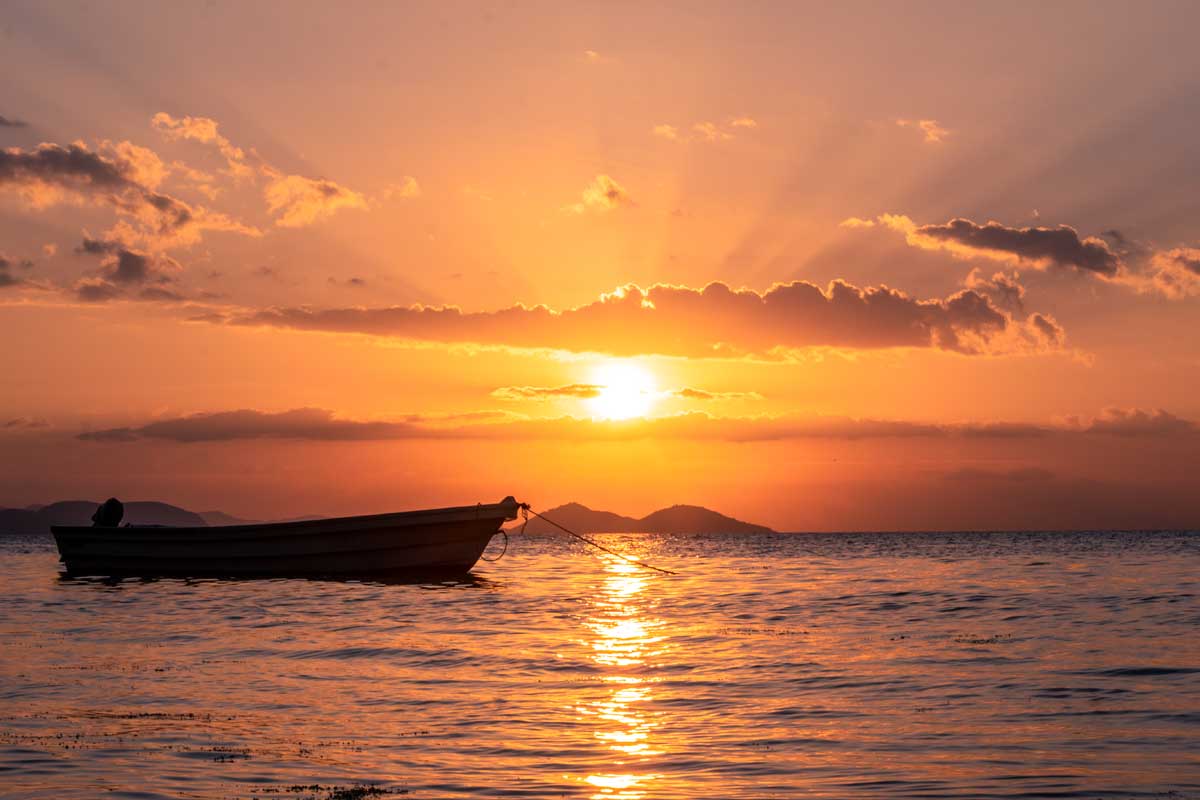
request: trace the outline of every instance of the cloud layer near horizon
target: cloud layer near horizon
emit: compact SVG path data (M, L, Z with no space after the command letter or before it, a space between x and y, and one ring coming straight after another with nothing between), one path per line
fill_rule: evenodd
M140 426L105 429L77 434L78 439L95 442L130 442L152 440L186 443L268 439L327 441L367 441L421 439L513 439L619 440L653 438L742 442L824 438L851 439L968 437L994 439L1030 439L1064 435L1169 438L1200 436L1198 424L1162 410L1109 408L1091 419L1067 419L1055 424L988 422L941 424L911 421L792 415L743 417L719 417L697 412L661 417L620 421L583 419L572 416L532 418L490 411L448 417L411 415L398 420L357 420L341 418L326 409L305 408L279 412L267 412L249 409L200 414L159 420Z
M920 300L885 286L861 288L836 280L825 289L805 281L777 284L764 293L713 282L702 288L658 284L645 289L631 284L586 305L562 311L518 305L493 312L466 312L454 307L402 307L313 309L304 307L279 308L203 316L200 320L227 324L362 334L444 343L465 343L627 355L650 354L691 357L771 356L781 351L818 346L873 349L901 347L934 348L972 355L1041 352L1061 349L1065 333L1050 316L1035 313L1020 321L983 294L968 288L943 299Z

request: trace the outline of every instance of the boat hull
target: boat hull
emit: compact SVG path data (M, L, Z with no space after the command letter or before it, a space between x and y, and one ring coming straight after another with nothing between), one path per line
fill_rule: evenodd
M367 516L280 523L207 527L51 527L68 576L346 577L410 575L414 573L461 574L471 570L505 520L514 519L520 506L508 497L502 503Z

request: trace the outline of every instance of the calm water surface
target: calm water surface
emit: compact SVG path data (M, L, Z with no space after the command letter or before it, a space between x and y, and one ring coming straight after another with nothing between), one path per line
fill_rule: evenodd
M555 536L518 538L500 562L478 566L475 581L452 584L394 585L308 581L97 581L60 579L52 543L0 539L0 796L7 798L191 798L336 797L339 787L371 785L413 797L767 798L1110 797L1200 798L1200 534L1087 534L904 534L600 537L611 547L681 571L677 578L648 573Z

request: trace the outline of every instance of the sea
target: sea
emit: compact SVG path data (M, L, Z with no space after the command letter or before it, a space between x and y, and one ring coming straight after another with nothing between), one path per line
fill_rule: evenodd
M663 575L558 535L520 535L463 579L402 583L310 580L101 580L61 578L54 543L44 538L0 537L0 798L313 798L710 798L1200 798L1200 532L1048 532L667 535L598 535L596 539L617 553L677 572Z

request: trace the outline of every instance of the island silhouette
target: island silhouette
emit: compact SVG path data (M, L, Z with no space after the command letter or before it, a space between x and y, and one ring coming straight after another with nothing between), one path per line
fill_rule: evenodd
M775 531L770 528L736 519L701 506L679 504L658 510L641 518L635 518L604 510L594 510L577 502L571 502L542 512L544 516L572 530L591 533L626 532L667 533L770 533ZM554 532L555 527L543 519L531 517L525 532L538 533Z

